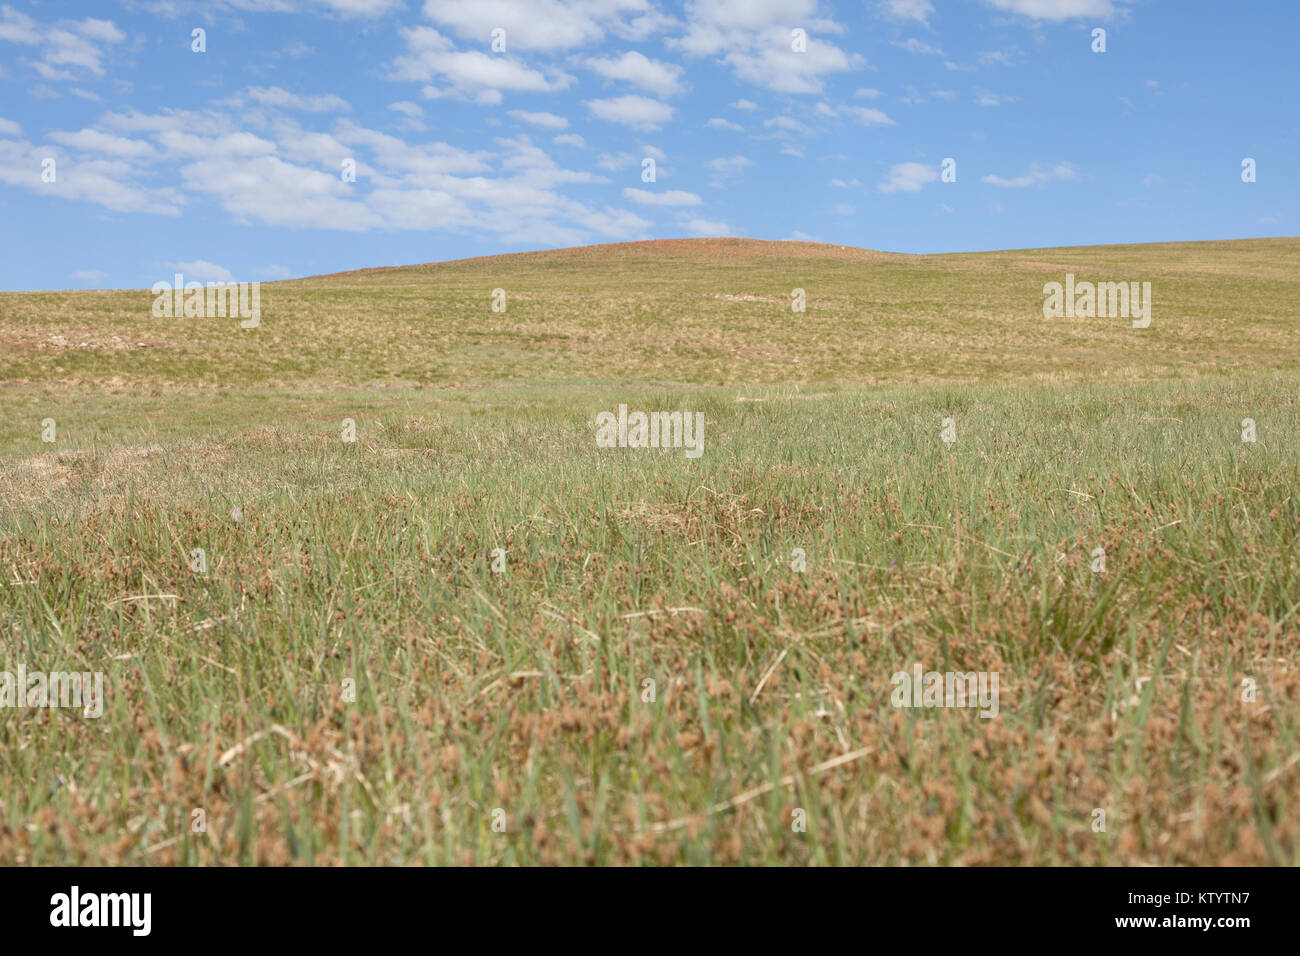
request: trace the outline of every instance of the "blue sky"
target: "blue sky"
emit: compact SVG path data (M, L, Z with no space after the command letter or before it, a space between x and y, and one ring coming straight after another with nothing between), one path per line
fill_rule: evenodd
M795 238L913 253L1295 235L1300 157L1300 3L1290 0L1233 3L1204 0L457 0L0 0L0 289L143 288L183 270L187 279L252 281L571 245L699 235ZM1242 182L1242 160L1255 159L1256 182ZM943 159L956 161L956 182L941 181ZM1106 53L1092 52L1096 28L1106 30ZM53 157L55 182L42 182L43 161ZM195 29L205 30L206 53L193 52ZM655 181L642 181L645 158L655 160ZM794 52L793 30L805 31L806 50ZM355 183L340 175L347 159L356 162ZM504 51L492 49L495 28L504 29Z

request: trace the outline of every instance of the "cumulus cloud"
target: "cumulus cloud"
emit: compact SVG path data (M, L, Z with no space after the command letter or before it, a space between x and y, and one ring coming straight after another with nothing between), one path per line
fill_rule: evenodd
M643 130L654 130L671 120L674 114L673 108L659 101L637 95L626 95L617 98L590 100L584 102L591 114L599 119L624 125Z
M885 18L903 21L915 21L929 27L929 18L934 12L933 4L928 0L882 0L877 5L878 13Z
M339 96L331 94L305 96L292 93L279 87L249 87L224 102L225 104L238 108L250 103L280 109L310 112L345 112L350 110L349 104Z
M982 177L983 182L1005 188L1024 188L1053 181L1069 181L1077 178L1077 173L1069 163L1061 163L1046 168L1034 162L1026 173L1016 177L1006 178L991 174Z
M154 154L154 149L149 143L120 136L93 128L87 128L76 132L55 132L49 135L51 140L84 152L97 152L120 158L144 158Z
M0 138L0 181L62 198L86 200L116 211L176 215L188 200L206 199L239 223L358 232L373 229L434 229L488 232L504 243L531 242L581 244L599 240L644 238L653 223L627 208L578 201L563 192L568 185L608 182L590 171L566 169L526 135L499 138L488 149L466 150L443 143L412 143L344 117L336 119L329 133L303 129L291 115L260 116L256 133L243 129L235 115L214 111L108 112L87 129L51 133L51 147ZM624 197L639 205L685 206L688 194L674 191ZM57 149L58 182L41 183L41 159ZM344 182L339 173L342 158L356 159L356 182ZM394 110L410 117L421 112L414 104ZM663 151L647 146L644 154L664 157ZM0 129L16 134L22 132L15 123ZM570 137L572 145L586 146L581 137Z
M842 108L843 112L864 126L891 126L896 124L889 116L879 109L873 108L847 106Z
M337 16L344 19L377 17L405 9L405 0L215 0L218 6L239 11L265 13L319 13Z
M508 115L522 122L549 129L564 129L568 127L568 120L561 116L547 112L534 112L522 110L509 110Z
M984 0L988 4L1001 11L1018 14L1035 19L1055 21L1077 18L1087 18L1109 19L1115 15L1117 8L1113 0Z
M630 201L643 205L672 206L691 206L700 204L702 200L698 195L682 190L672 190L661 192L655 192L629 187L623 190L623 196Z
M231 282L236 281L234 275L230 270L206 260L193 260L195 261L167 263L167 268L184 275L187 281L212 282Z
M891 45L901 48L908 52L923 55L944 55L943 50L913 38L908 38L905 42L891 41Z
M724 118L715 117L708 120L705 125L710 128L714 128L727 130L735 132L743 132L744 128L739 124Z
M650 0L426 0L422 10L428 19L445 27L466 42L487 45L493 28L506 29L507 48L511 50L555 52L596 44L611 33L623 39L643 40L671 23Z
M93 18L78 20L61 20L53 24L44 24L6 4L0 6L0 40L32 49L40 59L26 61L42 79L53 82L75 79L79 75L104 76L103 61L109 47L120 45L127 37L112 21Z
M727 223L723 221L698 218L693 218L682 222L681 226L694 236L701 237L729 237L735 235L735 230Z
M973 92L975 92L975 104L981 107L994 107L999 106L1005 103L1014 102L1017 97L996 94L986 90L978 89Z
M742 178L744 170L753 164L751 160L742 155L732 155L734 156L716 158L705 163L706 168L712 172L711 185L721 188L736 183Z
M826 75L863 68L865 61L859 54L845 52L825 37L843 32L842 26L822 13L820 0L697 0L687 6L686 33L669 41L670 46L693 56L710 56L730 68L737 79L783 93L821 93ZM792 28L804 29L808 39L805 52L792 51Z
M568 88L574 81L573 77L558 71L541 72L508 55L494 55L478 50L458 51L450 40L431 27L413 27L400 30L408 51L393 61L389 74L390 80L424 82L422 93L427 99L450 95L469 98L485 104L496 104L502 101L502 91L519 92L551 92ZM437 81L447 85L436 87Z
M888 177L877 187L883 193L914 192L921 190L924 186L937 180L939 174L935 167L915 162L907 162L891 166Z
M616 58L593 58L586 61L587 67L607 79L623 81L661 97L670 97L682 91L681 75L685 72L680 66L648 58L639 52L629 51Z

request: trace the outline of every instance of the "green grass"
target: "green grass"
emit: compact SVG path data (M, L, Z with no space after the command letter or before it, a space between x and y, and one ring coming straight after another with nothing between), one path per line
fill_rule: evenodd
M264 289L262 329L151 319L146 292L0 295L0 338L30 344L0 358L0 619L7 668L105 671L108 703L99 721L68 711L0 710L0 854L16 863L184 863L1296 863L1300 855L1300 689L1297 338L1295 240L916 258L833 250L779 260L769 247L711 244L711 254L615 247L307 280ZM1042 261L1098 278L1153 280L1157 304L1151 330L1041 318ZM919 661L927 670L998 671L1000 715L891 707L891 675ZM595 415L617 407L703 412L706 451L596 448ZM35 348L35 342L82 331L157 344L145 349ZM501 285L512 296L506 315L487 313L487 293ZM808 289L809 312L789 313L792 287ZM39 440L45 417L59 423L54 447ZM340 441L342 418L356 419L357 443ZM192 549L206 551L208 572L191 572ZM190 832L193 809L206 811L207 832ZM1089 570L1094 548L1106 549L1106 572ZM1242 419L1257 422L1257 442L1241 441ZM492 572L491 549L505 548L505 573ZM942 419L955 419L957 441L941 441Z

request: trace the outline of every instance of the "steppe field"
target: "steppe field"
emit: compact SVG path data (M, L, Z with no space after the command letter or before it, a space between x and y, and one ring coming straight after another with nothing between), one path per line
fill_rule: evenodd
M21 864L1202 864L1300 863L1300 238L914 256L797 242L690 240L624 244L347 273L262 285L260 326L243 330L237 318L154 318L150 291L0 293L0 622L6 667L103 673L103 716L60 707L0 709L0 859ZM1152 282L1151 326L1113 318L1043 318L1043 285L1065 278ZM596 446L597 416L619 409L702 413L704 451ZM924 671L997 673L999 708L894 706L894 673Z

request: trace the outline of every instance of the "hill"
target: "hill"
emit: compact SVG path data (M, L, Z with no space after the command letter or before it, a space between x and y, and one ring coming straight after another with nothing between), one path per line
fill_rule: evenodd
M701 239L626 243L351 272L262 285L261 327L248 332L226 319L153 318L147 291L0 293L0 380L52 386L173 387L249 386L311 388L366 384L416 388L546 382L557 386L601 380L691 384L832 384L1177 378L1234 371L1295 368L1300 358L1300 239L1281 239L1025 250L972 254L913 256L810 243ZM1044 283L1063 282L1068 272L1085 282L1151 282L1154 315L1150 327L1136 332L1124 319L1044 319ZM806 312L791 312L794 289L805 290ZM505 291L505 313L491 311L495 289Z

